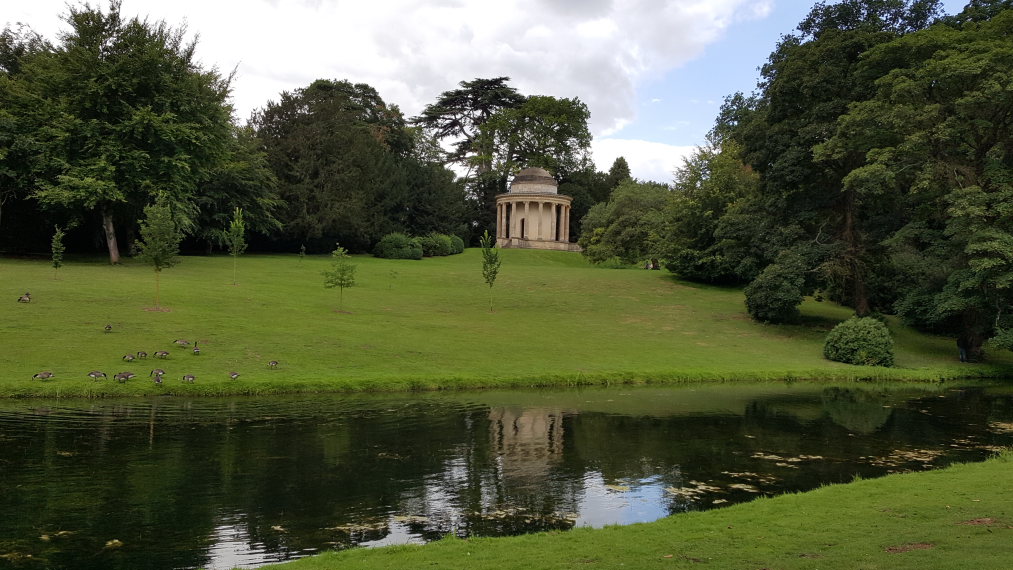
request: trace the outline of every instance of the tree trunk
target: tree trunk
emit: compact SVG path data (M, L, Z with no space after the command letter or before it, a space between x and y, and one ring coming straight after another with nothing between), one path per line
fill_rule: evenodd
M109 253L109 260L111 265L119 264L121 261L120 254L116 237L115 228L113 222L112 213L107 209L102 209L102 216L103 228Z
M966 311L962 314L960 335L958 338L958 347L965 362L982 362L985 358L985 353L983 346L986 339L984 320L978 312L972 310Z
M844 217L842 232L842 238L846 245L845 260L849 281L851 282L851 300L857 316L862 317L869 315L871 311L862 267L860 238L856 229L854 217L855 209L855 192L847 189L844 193L843 213Z
M160 309L160 271L155 270L156 282L155 307L156 311Z
M857 316L862 317L868 316L871 312L871 308L869 303L867 291L863 277L857 274L861 269L856 262L856 267L853 268L856 273L853 277L852 288L852 295L855 311Z

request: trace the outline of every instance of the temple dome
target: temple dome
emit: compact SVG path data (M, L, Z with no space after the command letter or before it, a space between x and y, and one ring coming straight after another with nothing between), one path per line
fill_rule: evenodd
M513 194L517 193L530 194L558 194L558 184L552 175L546 169L535 167L530 167L522 170L516 175L510 185L509 193Z

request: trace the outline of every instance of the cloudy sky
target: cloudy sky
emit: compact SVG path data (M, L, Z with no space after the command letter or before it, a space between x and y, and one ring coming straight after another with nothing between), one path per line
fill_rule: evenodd
M396 104L410 117L463 80L507 76L521 93L580 98L590 108L594 158L599 170L607 170L617 156L625 156L636 178L669 182L682 157L702 141L725 95L754 89L760 67L782 34L791 32L813 4L806 0L176 0L122 0L122 14L166 22L198 36L198 55L204 64L226 73L236 70L232 101L241 120L283 91L304 87L319 77L372 84L387 102ZM66 0L29 0L4 9L6 24L24 23L54 41L66 27L60 16L66 12ZM946 12L958 11L963 1L945 0Z

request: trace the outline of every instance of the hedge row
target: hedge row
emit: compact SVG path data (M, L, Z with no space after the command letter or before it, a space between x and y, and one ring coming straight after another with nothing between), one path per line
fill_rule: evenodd
M403 233L391 233L384 236L374 247L373 255L380 258L397 259L421 259L422 257L445 256L462 253L465 247L463 239L458 236L434 233L423 236L413 237Z

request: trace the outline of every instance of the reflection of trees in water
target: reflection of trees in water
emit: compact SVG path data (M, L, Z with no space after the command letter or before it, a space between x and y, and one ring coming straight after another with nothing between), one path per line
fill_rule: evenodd
M850 431L863 434L871 434L886 424L893 412L891 398L881 392L839 387L831 387L824 390L821 396L824 410L835 423Z
M648 415L582 412L561 406L533 408L453 404L435 397L393 399L349 409L305 399L289 406L258 400L259 407L231 404L209 411L210 403L166 402L84 406L72 423L65 415L40 409L35 419L1 426L0 466L10 492L0 494L0 517L4 552L21 551L44 557L52 567L128 568L149 566L194 567L208 564L215 534L228 524L234 540L292 557L313 549L350 546L402 532L432 540L451 532L461 535L500 535L569 527L591 477L624 488L648 479L659 488L688 489L698 482L722 491L667 496L669 513L706 507L716 499L735 501L757 496L733 487L749 483L769 494L884 472L859 462L858 457L888 455L897 448L944 447L960 434L989 442L988 422L1013 422L1012 400L973 390L945 394L908 391L869 391L847 387L825 389L819 397L794 393L772 394L752 401L743 413ZM82 561L78 552L99 551L109 539L120 539L128 546ZM803 465L780 459L827 455L827 461L806 460ZM44 542L37 537L63 530L75 533Z

